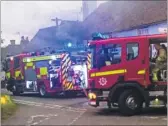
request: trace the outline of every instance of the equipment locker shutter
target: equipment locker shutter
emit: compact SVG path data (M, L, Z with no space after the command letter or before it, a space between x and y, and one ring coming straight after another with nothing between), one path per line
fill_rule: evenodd
M25 66L25 80L30 81L36 81L37 79L35 70L35 66L34 66L33 62L28 62L30 63L26 63Z

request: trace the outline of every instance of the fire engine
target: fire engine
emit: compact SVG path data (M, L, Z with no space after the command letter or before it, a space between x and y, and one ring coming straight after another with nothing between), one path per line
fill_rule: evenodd
M159 81L156 82L152 81L152 66L156 63L152 61L154 51L153 44L158 43L166 45L167 41L167 34L163 33L164 34L149 35L128 37L103 39L99 40L94 39L94 41L90 42L89 45L91 52L91 68L89 71L88 76L89 94L88 92L89 105L94 107L98 107L103 102L105 102L109 108L115 107L119 108L121 114L129 116L134 115L140 112L144 106L148 107L161 105L166 106L167 102L167 65L165 62L165 69L159 71L158 74Z
M80 58L80 63L72 62L72 59L76 59L81 56L71 56L69 53L66 52L62 53L58 53L49 55L45 55L33 56L29 54L21 54L16 56L12 56L8 58L7 57L6 66L6 76L8 81L7 88L9 91L13 92L14 95L18 95L25 92L37 92L42 96L48 96L49 94L62 93L67 94L71 93L71 94L83 91L84 88L87 88L87 81L85 81L87 78L87 66L85 62L89 60L89 55L84 57L84 60ZM69 74L71 70L74 74Z

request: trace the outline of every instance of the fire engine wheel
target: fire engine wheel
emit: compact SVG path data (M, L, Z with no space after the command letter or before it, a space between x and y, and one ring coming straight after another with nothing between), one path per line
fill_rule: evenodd
M131 90L127 90L125 91L120 95L118 103L119 105L119 109L122 114L126 116L131 116L135 114L136 114L141 111L143 101L140 99L142 99L140 95L139 93L138 95L138 93Z
M41 85L39 88L39 93L41 97L46 97L47 95L47 93L45 85Z
M18 96L22 93L15 91L12 92L14 96Z
M14 96L19 96L22 92L18 89L20 88L17 88L14 84L13 89L13 91L12 92Z

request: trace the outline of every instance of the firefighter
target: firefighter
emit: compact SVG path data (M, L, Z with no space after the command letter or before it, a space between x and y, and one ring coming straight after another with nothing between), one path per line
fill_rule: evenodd
M155 66L153 70L152 69L153 79L151 80L155 81L158 81L158 76L157 76L159 71L165 68L166 66L167 56L165 48L162 47L164 46L162 46L158 43L159 44L155 44L154 46L157 51L157 54L155 62Z

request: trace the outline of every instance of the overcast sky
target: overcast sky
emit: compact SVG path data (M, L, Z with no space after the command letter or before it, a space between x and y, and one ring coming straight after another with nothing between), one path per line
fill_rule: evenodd
M5 39L5 45L9 43L9 40L14 39L18 42L19 42L20 38L22 35L27 36L31 39L39 29L44 27L53 26L54 24L55 23L51 21L51 18L53 18L57 16L60 18L71 20L77 19L77 13L79 13L80 14L82 2L80 1L2 1L1 4L1 24L2 38ZM67 15L69 12L74 14L73 16L71 15ZM98 4L102 3L105 1L99 1Z

